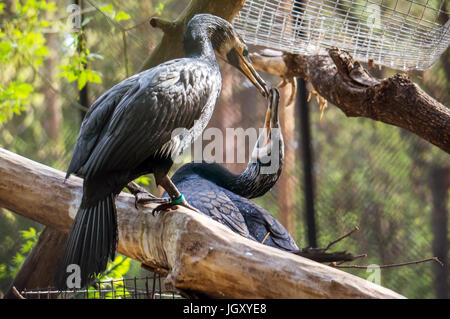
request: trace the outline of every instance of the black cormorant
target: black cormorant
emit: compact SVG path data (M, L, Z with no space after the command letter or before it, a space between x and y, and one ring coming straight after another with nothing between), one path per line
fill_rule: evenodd
M285 227L268 212L250 200L263 195L275 185L281 173L284 160L284 143L279 121L278 105L279 101L279 91L275 88L270 88L269 103L264 124L265 128L260 135L252 153L251 158L245 171L240 174L234 174L224 167L216 163L203 162L199 163L192 162L184 165L178 169L172 177L172 181L184 195L191 205L204 214L223 224L235 232L245 237L319 262L350 261L354 259L352 254L345 252L326 253L327 249L317 248L299 248Z
M268 212L254 203L249 199L262 196L274 186L280 176L284 159L284 143L279 124L278 111L279 93L273 87L270 92L269 103L265 120L264 129L260 135L251 155L250 160L245 171L240 174L234 174L223 166L216 163L203 162L199 163L192 162L184 165L176 171L171 180L183 194L190 204L204 214L225 225L242 236L261 242L265 239L264 244L288 251L298 251L299 249L289 232Z
M104 271L109 258L114 259L117 242L117 229L115 197L129 182L144 174L153 173L156 184L162 186L170 196L171 201L159 207L165 207L176 204L190 207L167 174L175 158L200 135L210 119L221 88L221 76L215 54L238 69L266 96L268 92L266 84L247 60L247 47L229 22L209 14L198 14L191 19L186 27L184 42L186 57L166 62L128 78L108 90L93 103L83 120L67 174L78 174L84 177L82 200L62 254L55 282L59 289L67 288L67 266L74 264L79 266L81 286L85 286L95 275ZM178 128L186 128L178 134L172 134Z

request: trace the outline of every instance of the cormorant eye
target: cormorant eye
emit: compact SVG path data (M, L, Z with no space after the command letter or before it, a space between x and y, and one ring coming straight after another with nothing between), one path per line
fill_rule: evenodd
M248 50L246 49L244 49L242 53L242 54L245 58L248 54Z

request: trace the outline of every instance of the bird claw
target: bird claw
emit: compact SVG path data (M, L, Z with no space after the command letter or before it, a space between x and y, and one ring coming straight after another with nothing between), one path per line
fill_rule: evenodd
M155 216L160 213L164 211L168 211L170 209L175 210L179 204L173 203L168 199L166 199L167 201L159 205L152 210L152 215Z
M166 198L159 198L154 196L149 193L138 193L136 194L135 195L135 206L137 210L138 208L138 206L144 206L151 203L155 203L164 204L168 202L170 200Z
M199 210L193 207L184 200L183 202L179 203L168 202L157 206L152 212L153 216L156 216L157 213L164 211L172 210L176 210L177 208L177 206L182 206L189 209L199 213L201 213Z

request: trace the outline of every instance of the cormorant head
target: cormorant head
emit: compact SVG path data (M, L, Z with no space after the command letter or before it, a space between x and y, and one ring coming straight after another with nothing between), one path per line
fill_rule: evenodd
M266 114L264 128L260 134L257 142L254 148L249 162L245 171L238 177L234 183L230 184L229 189L248 198L255 198L263 195L273 187L281 174L284 160L284 145L283 138L279 124L278 112L279 94L277 88L271 88L269 93L268 106Z
M227 21L219 17L209 14L196 14L189 22L186 29L185 40L185 48L189 51L195 50L195 44L190 42L198 42L201 38L205 36L204 31L206 29L206 35L209 39L216 54L228 63L235 67L254 84L264 97L269 96L269 91L265 82L256 71L248 59L248 49L241 37L236 32L231 24Z

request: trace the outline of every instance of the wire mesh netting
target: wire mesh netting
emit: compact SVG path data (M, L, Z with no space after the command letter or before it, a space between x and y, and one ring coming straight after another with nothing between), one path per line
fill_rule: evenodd
M52 299L56 298L61 299L177 299L182 298L182 296L166 290L162 284L162 278L155 274L150 277L141 277L114 279L102 281L93 285L88 288L76 289L71 289L63 291L56 290L51 287L38 289L20 291L19 293L23 298L30 299Z
M363 61L372 60L378 64L397 69L407 70L412 69L423 70L429 68L446 49L450 42L450 21L447 21L447 13L444 7L446 0L288 0L248 0L234 21L234 25L247 43L274 48L297 54L326 54L325 49L334 46L347 51L356 59Z

